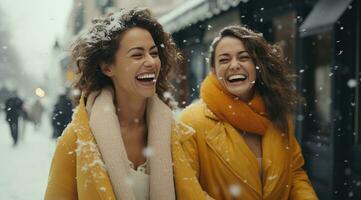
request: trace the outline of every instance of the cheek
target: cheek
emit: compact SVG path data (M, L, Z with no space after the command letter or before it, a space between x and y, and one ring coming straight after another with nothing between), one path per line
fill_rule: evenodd
M255 70L254 69L251 73L251 76L252 80L256 80L257 75L257 71Z
M251 79L255 80L256 79L256 75L257 73L255 65L252 63L248 63L250 64L246 66L248 66L247 69L248 72Z
M162 65L160 58L159 57L156 61L156 65L158 69L160 69Z
M225 68L223 67L221 66L223 65L216 65L214 69L215 72L217 76L223 76L225 72Z
M126 65L125 64L121 65L118 65L117 68L116 72L118 79L121 79L118 81L123 81L133 78L135 76L134 65L135 64L130 64Z

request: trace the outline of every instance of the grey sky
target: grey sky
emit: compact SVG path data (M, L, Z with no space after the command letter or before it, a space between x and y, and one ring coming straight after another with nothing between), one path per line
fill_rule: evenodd
M11 35L11 42L15 47L20 55L21 63L28 73L35 76L33 77L42 79L44 74L50 67L51 48L56 38L61 37L65 30L66 26L66 21L70 12L73 0L1 0L0 5L7 16L6 17L7 23L10 29Z

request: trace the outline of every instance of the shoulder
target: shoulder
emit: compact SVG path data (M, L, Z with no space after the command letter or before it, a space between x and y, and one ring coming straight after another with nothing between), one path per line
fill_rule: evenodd
M192 122L201 121L205 119L206 118L205 113L206 108L207 110L206 104L201 100L198 101L188 106L181 112L179 117L180 121L181 121L186 124L192 124Z
M296 149L296 150L300 148L299 145L299 144L296 137L295 128L295 120L293 116L289 116L287 117L288 133L288 142L291 148L292 149Z
M202 135L208 130L212 129L217 123L219 121L212 112L208 109L206 104L201 100L199 100L186 108L182 111L179 118L180 122L184 123L184 124L193 129L194 134L198 137Z
M64 139L62 138L64 140L68 141L73 140L75 140L82 135L88 135L86 134L90 133L90 127L87 113L84 106L80 105L78 105L74 110L71 122L69 123L63 133L63 135Z
M195 130L190 126L179 120L175 119L174 120L172 126L172 132L176 134L179 139L188 137L192 136L195 132Z
M67 125L67 126L64 130L62 134L58 139L58 145L61 144L64 146L65 145L69 147L73 146L74 143L75 145L78 137L75 131L73 130L77 130L74 127L74 123L72 122Z

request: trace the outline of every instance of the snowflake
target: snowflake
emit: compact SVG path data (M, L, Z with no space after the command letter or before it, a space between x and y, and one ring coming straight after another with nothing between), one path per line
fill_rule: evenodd
M278 177L277 173L276 175L270 176L266 179L270 180L273 180L277 178Z
M233 198L234 197L239 197L241 194L241 189L239 185L236 185L234 184L229 186L229 191Z
M154 151L151 147L147 146L147 147L143 149L143 155L148 158L152 156L154 153Z
M170 92L164 92L163 95L163 97L167 99L172 98L172 96Z
M349 79L347 83L348 87L352 88L356 87L358 83L357 82L355 79Z

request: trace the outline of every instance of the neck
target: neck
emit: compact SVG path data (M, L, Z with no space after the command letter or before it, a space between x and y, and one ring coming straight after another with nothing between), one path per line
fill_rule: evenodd
M145 125L145 120L146 102L146 98L142 98L136 97L122 93L117 90L115 96L115 102L117 113L118 119L121 127L143 126Z
M245 94L243 95L238 95L238 98L242 100L244 102L249 103L253 98L255 91L254 87L253 89L252 87L251 90Z

